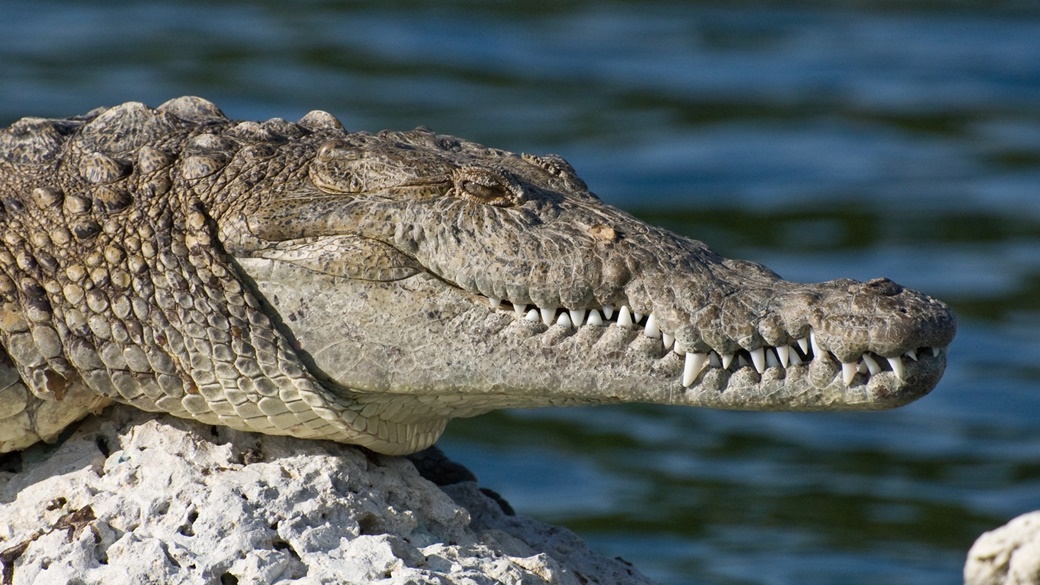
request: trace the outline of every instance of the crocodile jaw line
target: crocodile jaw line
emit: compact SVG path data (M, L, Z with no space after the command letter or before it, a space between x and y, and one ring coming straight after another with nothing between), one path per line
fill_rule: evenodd
M810 327L790 344L729 351L687 351L655 314L636 314L626 305L581 309L541 307L470 293L427 273L392 282L361 281L319 274L289 263L256 258L237 261L292 334L305 361L329 383L365 393L414 396L433 415L470 416L505 407L532 407L624 402L642 402L749 410L869 410L901 406L929 392L945 370L945 347L916 347L888 357L869 351L844 363L822 343ZM322 293L301 295L295 284L304 278L320 280L311 289ZM336 316L330 323L315 320L318 315ZM382 307L376 315L370 306Z

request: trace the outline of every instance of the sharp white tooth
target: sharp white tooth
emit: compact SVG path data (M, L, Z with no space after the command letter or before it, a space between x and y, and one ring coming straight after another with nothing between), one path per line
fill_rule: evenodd
M539 313L536 309L532 309L528 311L525 317L526 320L534 322L537 322L541 320Z
M557 325L561 325L564 327L569 328L572 326L572 322L570 318L569 313L564 311L565 312L561 312L556 322Z
M866 365L864 361L859 361L861 362L858 362L857 372L863 374L868 374L869 370L867 365Z
M638 323L642 321L643 314L636 312L633 311L633 319L634 323Z
M896 377L902 382L904 371L902 358L899 356L886 358L888 361Z
M857 372L857 362L850 362L846 363L842 362L842 378L845 386L850 386Z
M808 356L809 352L809 341L808 337L804 337L797 340L797 343L801 350L803 355Z
M790 365L790 353L791 349L788 345L777 346L776 351L777 355L781 367L786 368Z
M593 309L589 313L588 318L586 322L587 325L599 326L603 326L604 322L598 310Z
M605 319L609 319L612 318L614 311L614 306L607 304L603 305L602 309Z
M500 306L502 301L500 299L492 297L488 297L488 301L491 309L498 309Z
M794 366L800 365L804 363L797 351L794 348L789 346L789 350L790 364Z
M862 357L863 361L868 369L869 375L874 375L882 371L879 365L870 355L865 353Z
M937 347L932 347L931 350L933 357L939 357L941 350L941 348Z
M689 388L708 360L707 354L701 353L694 353L693 352L685 354L684 368L682 378L682 385Z
M660 330L654 315L652 313L648 316L644 331L644 335L645 335L651 338L660 338L662 334L661 330Z
M719 356L714 350L709 353L709 363L710 367L715 368L722 368L721 362Z
M665 350L672 348L674 341L674 336L667 333L662 332L662 339Z
M523 318L527 312L527 307L523 304L513 304L513 308L518 318Z
M780 365L777 354L772 348L766 350L765 354L766 360L766 367L779 367Z
M815 335L815 331L810 331L809 339L813 354L813 359L819 359L823 354L822 350L819 345Z
M917 350L912 349L907 351L904 355L905 355L914 361L918 361L918 357L916 351Z
M618 326L625 327L631 327L633 323L630 312L627 306L622 305L618 313L618 317L617 322Z
M581 326L584 321L586 316L587 310L582 309L580 310L570 310L569 313L570 319L575 327Z
M552 325L555 319L555 308L539 308L540 313L542 322L547 326Z
M761 374L765 371L765 353L763 348L758 348L750 351L751 358L755 369Z
M723 369L728 369L732 363L734 358L734 354L721 354L721 364Z

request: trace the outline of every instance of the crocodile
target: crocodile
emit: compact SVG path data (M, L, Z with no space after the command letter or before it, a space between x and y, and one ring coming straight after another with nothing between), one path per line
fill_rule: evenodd
M657 228L599 200L561 156L517 154L419 128L412 131L349 132L327 112L313 111L298 120L234 121L201 97L181 97L153 109L136 101L66 119L22 118L0 133L0 453L55 439L74 422L115 402L242 430L356 444L387 454L409 454L433 444L451 418L475 416L494 409L638 402L752 410L869 410L900 406L932 391L943 372L956 318L944 303L883 278L861 282L845 279L812 284L789 282L759 263L724 258L700 242Z

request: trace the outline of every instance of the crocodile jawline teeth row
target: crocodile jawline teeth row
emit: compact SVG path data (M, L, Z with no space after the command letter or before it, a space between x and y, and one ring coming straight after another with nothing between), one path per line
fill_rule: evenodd
M911 349L898 356L887 357L867 351L851 362L841 362L833 353L820 346L813 331L790 345L766 346L753 349L742 349L732 353L686 351L675 343L674 336L662 330L653 313L645 315L633 311L624 305L617 308L611 305L605 305L598 309L559 309L515 304L495 298L488 298L491 310L513 311L518 319L542 323L547 327L557 325L569 328L588 326L617 326L631 329L642 328L644 336L661 340L664 351L677 353L685 358L681 382L683 387L690 387L702 373L710 368L723 369L732 372L744 367L752 367L760 374L773 367L787 368L807 365L812 361L826 355L831 361L841 364L840 375L845 386L852 386L858 374L867 378L887 370L900 380L904 380L904 358L917 361L919 353L928 353L937 358L942 350L936 346Z

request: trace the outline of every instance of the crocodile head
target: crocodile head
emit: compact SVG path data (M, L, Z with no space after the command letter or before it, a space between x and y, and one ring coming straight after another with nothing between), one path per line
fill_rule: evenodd
M596 199L563 158L514 154L426 131L371 134L346 132L330 114L314 111L299 121L233 122L206 100L184 96L152 109L135 101L68 119L25 118L0 133L0 453L59 435L69 423L114 401L234 428L360 444L385 453L409 453L433 443L449 419L509 407L641 402L761 410L876 409L904 404L932 390L942 374L956 324L946 305L887 280L790 283L759 264L722 258L702 244L647 224Z
M276 189L259 190L248 205L219 219L220 237L308 366L328 388L354 396L364 415L406 423L479 414L496 408L634 402L760 410L878 409L902 405L929 392L940 379L955 328L954 316L943 303L887 280L790 283L760 264L723 258L702 243L650 225L599 200L560 157L520 155L421 130L375 134L330 133L302 155L306 162ZM376 447L381 450L408 451L422 446Z

